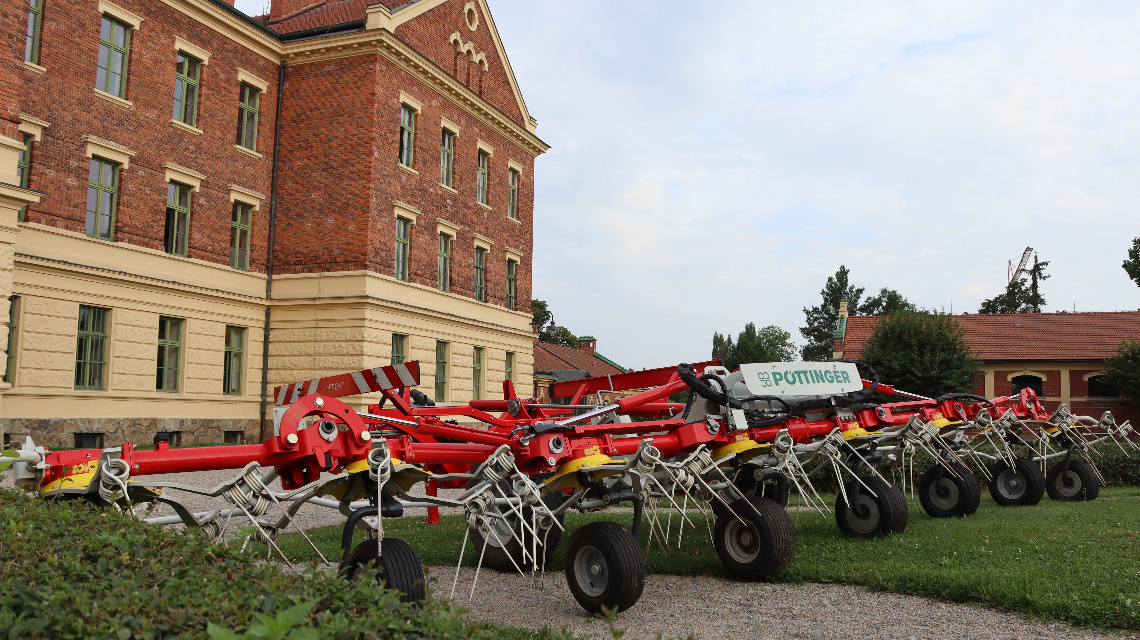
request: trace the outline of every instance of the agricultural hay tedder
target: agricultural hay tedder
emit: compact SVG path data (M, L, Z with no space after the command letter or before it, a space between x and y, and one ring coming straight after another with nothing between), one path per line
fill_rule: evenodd
M384 535L383 519L401 517L407 509L450 507L460 510L468 527L459 545L460 565L469 544L479 557L469 591L474 594L482 566L540 576L565 533L564 514L633 507L631 528L603 518L580 527L568 537L565 566L568 585L576 600L589 612L629 609L640 599L646 574L644 545L668 549L703 520L726 571L741 579L759 579L786 567L795 550L795 528L786 508L793 491L803 506L833 515L845 536L870 537L903 533L909 518L906 490L917 491L924 510L933 517L969 516L979 506L980 486L971 466L984 475L998 504L1031 504L1046 490L1058 500L1092 500L1103 480L1093 460L1102 445L1137 452L1129 422L1074 416L1063 407L1048 415L1031 391L991 400L963 393L928 399L881 384L870 366L844 361L746 364L732 373L714 361L555 384L553 397L568 398L567 405L518 398L511 380L503 383L503 400L474 400L465 405L437 406L419 391L419 363L397 364L277 387L273 436L258 444L173 449L159 434L152 451L130 444L99 450L50 451L28 440L19 450L5 451L0 467L13 466L17 484L48 498L83 498L159 525L178 524L199 529L220 542L262 543L285 564L293 564L276 542L279 533L293 527L325 562L329 562L294 518L306 503L337 510L345 516L338 567L348 577L370 564L408 602L427 597L423 570L415 551L405 541ZM234 477L211 488L175 483L159 474L235 469ZM216 509L196 512L168 493L172 489L219 501ZM379 393L381 401L358 413L338 398ZM837 493L832 510L816 487L823 477L833 481ZM876 394L906 398L893 404L872 402ZM915 461L930 465L914 482ZM368 538L353 547L356 530L365 530ZM455 593L461 575L458 566L449 589ZM629 394L614 401L603 401L615 391ZM163 504L175 515L155 515Z

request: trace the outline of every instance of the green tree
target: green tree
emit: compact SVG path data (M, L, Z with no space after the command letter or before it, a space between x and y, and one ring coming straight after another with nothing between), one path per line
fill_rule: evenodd
M964 329L951 315L925 312L901 311L878 320L868 341L864 347L861 358L875 369L883 383L895 385L902 390L932 397L952 392L974 392L979 366L965 339Z
M1140 287L1140 237L1134 239L1131 247L1128 252L1128 258L1124 261L1122 265L1129 277Z
M1135 402L1140 404L1140 340L1126 340L1118 347L1115 355L1109 358L1106 362L1109 368L1107 374L1110 382L1120 390L1121 395Z
M916 306L895 290L883 287L878 294L864 301L858 310L858 315L888 315L900 311L917 311Z
M1040 261L1034 254L1034 264L1027 272L1029 279L1028 285L1020 276L1008 283L1005 292L982 302L978 313L987 314L1039 313L1046 303L1045 298L1041 295L1039 286L1041 282L1051 277L1043 272L1048 265L1050 261Z
M833 335L838 323L838 307L841 300L847 300L849 312L859 309L859 305L864 289L855 287L849 283L849 270L842 265L834 276L830 276L821 291L822 303L818 306L803 309L806 319L806 326L799 328L800 333L808 341L801 351L802 359L822 361L830 358L833 352Z
M539 300L532 300L532 324L537 325L539 330L539 340L546 343L576 348L578 344L577 337L565 327L553 324L553 314L549 309L548 302Z
M743 363L790 361L796 356L796 350L789 333L774 325L767 326L758 330L754 323L747 323L734 344L731 336L714 333L712 357L723 361L728 370L735 370Z

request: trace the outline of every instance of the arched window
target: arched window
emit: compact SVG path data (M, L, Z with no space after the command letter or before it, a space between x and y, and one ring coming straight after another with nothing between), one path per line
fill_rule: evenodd
M1088 378L1088 397L1093 398L1119 398L1120 394L1119 389L1114 385L1110 381L1106 375L1099 375Z
M1029 375L1014 376L1011 381L1012 385L1012 390L1011 395L1018 395L1022 389L1029 388L1033 390L1038 397L1043 397L1043 380L1037 376Z

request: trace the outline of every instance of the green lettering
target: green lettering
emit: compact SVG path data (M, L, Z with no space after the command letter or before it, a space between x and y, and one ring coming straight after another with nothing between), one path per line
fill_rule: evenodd
M831 370L827 370L823 372L823 376L826 382L831 383L835 382L834 378L834 374Z
M843 382L847 382L847 383L851 382L849 375L847 371L843 371L839 373L841 373L843 378Z
M775 386L779 386L780 382L784 379L784 375L780 372L774 371L772 375L773 381L775 382Z
M784 374L784 380L789 384L794 385L797 383L795 373L794 371L785 371Z
M811 382L808 376L806 370L801 370L796 372L798 377L799 377L798 382L804 383Z

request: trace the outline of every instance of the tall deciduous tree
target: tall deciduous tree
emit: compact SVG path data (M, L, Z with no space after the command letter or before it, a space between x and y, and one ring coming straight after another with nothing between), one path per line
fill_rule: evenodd
M1140 340L1127 340L1118 347L1115 355L1106 361L1109 368L1107 374L1110 382L1120 390L1122 396L1126 397L1136 403L1140 403Z
M900 311L917 311L916 306L895 290L883 287L878 294L868 299L859 307L857 315L888 315Z
M849 270L842 265L834 276L829 277L820 293L822 298L821 305L803 309L806 319L806 326L799 328L800 333L808 341L801 351L803 360L825 360L830 358L833 352L833 337L838 321L838 307L841 300L847 299L849 311L858 309L864 289L855 287L849 283Z
M903 390L932 397L952 392L974 392L979 366L966 341L962 326L950 315L925 312L900 311L878 320L860 358L874 367L883 383L892 384Z
M1128 258L1123 262L1122 266L1130 278L1140 287L1140 237L1134 239L1131 247L1128 252Z
M577 337L564 326L553 325L553 316L546 301L532 300L532 323L539 327L539 340L546 343L576 348L578 343Z
M777 326L772 325L757 329L754 323L747 323L734 344L731 335L714 333L713 342L712 357L723 361L728 370L735 370L743 363L791 361L796 356L796 350L789 333Z

